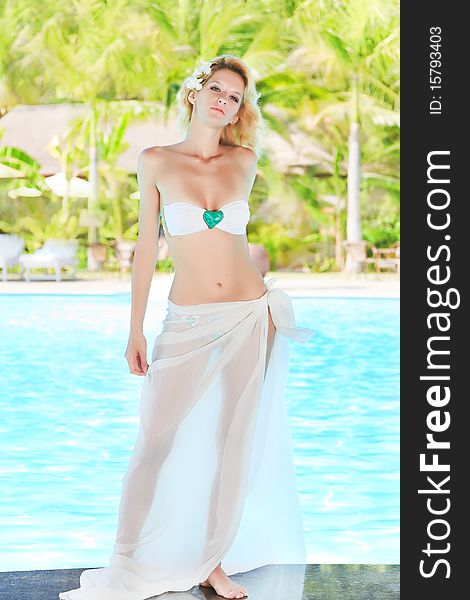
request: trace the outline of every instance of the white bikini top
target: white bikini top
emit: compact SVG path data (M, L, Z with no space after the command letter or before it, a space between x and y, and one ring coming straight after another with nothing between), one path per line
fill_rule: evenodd
M170 236L185 235L214 228L215 227L232 234L241 235L246 233L246 226L250 219L250 209L247 201L243 200L235 200L224 205L218 210L207 210L199 206L186 202L175 202L163 205L163 215L167 230Z

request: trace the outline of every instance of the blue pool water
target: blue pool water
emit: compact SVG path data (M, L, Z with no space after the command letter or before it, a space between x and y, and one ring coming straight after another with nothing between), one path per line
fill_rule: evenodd
M122 479L137 434L139 396L142 379L130 374L124 356L128 333L130 296L48 295L1 295L0 348L1 371L0 422L0 566L1 571L105 566L112 551ZM399 299L326 298L293 298L297 324L313 328L317 335L308 343L289 342L291 356L286 403L293 436L296 467L310 563L399 563ZM145 326L149 355L166 308L160 301L149 301Z

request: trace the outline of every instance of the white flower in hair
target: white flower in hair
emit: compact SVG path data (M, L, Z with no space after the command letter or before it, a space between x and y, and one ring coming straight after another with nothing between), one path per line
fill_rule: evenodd
M202 85L197 79L195 76L192 76L187 78L186 83L186 87L192 90L198 90L202 89Z
M192 75L187 78L185 84L186 87L193 90L198 90L202 89L202 85L198 79L200 76L211 73L211 67L209 61L203 61L195 70Z
M211 69L210 62L208 61L203 61L200 66L196 68L196 69L193 73L196 77L200 75L206 74L210 74L211 73Z

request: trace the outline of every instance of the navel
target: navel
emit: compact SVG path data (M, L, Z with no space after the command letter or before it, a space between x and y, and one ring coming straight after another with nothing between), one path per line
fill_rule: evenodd
M220 287L222 287L222 283L221 282L217 282L217 286Z

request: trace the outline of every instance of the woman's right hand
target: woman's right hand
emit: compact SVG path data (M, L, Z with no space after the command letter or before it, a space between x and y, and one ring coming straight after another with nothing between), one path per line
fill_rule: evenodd
M128 363L130 372L136 375L145 376L148 368L146 356L147 343L145 337L142 333L136 333L131 331L129 338L127 347L124 355Z

